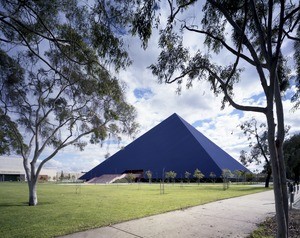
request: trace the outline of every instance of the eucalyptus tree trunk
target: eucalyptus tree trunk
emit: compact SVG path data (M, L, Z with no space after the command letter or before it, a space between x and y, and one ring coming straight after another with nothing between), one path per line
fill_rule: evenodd
M285 164L283 154L284 128L284 121L282 104L281 97L276 76L274 76L274 85L270 85L274 87L273 93L274 97L270 97L271 93L267 99L267 110L266 114L268 127L268 140L271 162L273 177L274 192L276 213L277 225L277 238L288 238L288 200L286 183ZM276 113L274 113L274 99L275 101L276 109ZM274 116L276 116L276 124L275 121Z
M37 195L37 190L36 192L37 185L36 181L28 181L29 191L29 206L36 206L38 204Z
M29 192L29 200L28 205L31 206L35 206L38 204L37 193L37 182L38 174L36 174L35 169L35 164L32 160L29 167L28 159L25 157L23 157L23 163L27 179L28 186Z
M276 217L278 226L277 237L283 238L287 237L288 223L288 217L285 210L283 191L283 184L280 171L283 168L280 168L279 157L275 143L275 128L274 130L275 125L274 120L269 120L271 119L267 118L268 122L268 137L270 152L271 161L273 177L274 195L275 199Z
M288 237L288 233L289 225L288 223L289 219L288 197L287 188L286 174L286 170L283 151L283 146L285 134L284 119L283 107L282 102L282 98L279 86L280 84L277 75L275 77L276 84L275 82L275 98L277 122L277 132L276 143L275 143L278 160L279 168L279 177L281 193L283 203L283 207L285 219L286 222L284 224L286 225L285 230L282 230L282 234L277 233L278 238L279 237ZM277 220L278 225L279 224L280 220ZM281 235L286 235L284 236Z

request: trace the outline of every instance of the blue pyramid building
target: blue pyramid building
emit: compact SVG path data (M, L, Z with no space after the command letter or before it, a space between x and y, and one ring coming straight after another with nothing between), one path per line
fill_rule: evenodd
M79 179L88 180L108 174L141 173L146 178L145 171L151 170L153 178L159 179L163 177L164 172L169 171L175 171L177 174L177 178L183 178L186 171L192 173L198 168L208 179L211 172L215 173L217 178L221 176L223 169L249 171L247 169L219 147L188 123L176 114L175 113L122 149L100 164L85 174Z

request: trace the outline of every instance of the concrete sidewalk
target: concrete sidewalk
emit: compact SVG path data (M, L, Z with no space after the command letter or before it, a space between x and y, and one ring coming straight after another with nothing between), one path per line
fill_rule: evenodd
M144 238L159 238L168 237L177 238L203 237L207 238L240 237L245 237L255 230L258 224L265 220L268 217L274 216L275 212L274 195L272 190L270 191L223 200L185 209L152 216L95 229L63 236L65 238Z
M300 192L298 191L297 190L294 194L294 204L293 202L292 206L294 209L299 209L300 211Z

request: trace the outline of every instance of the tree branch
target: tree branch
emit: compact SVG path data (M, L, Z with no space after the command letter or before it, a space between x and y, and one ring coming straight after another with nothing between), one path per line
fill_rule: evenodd
M204 34L214 39L215 40L219 41L226 49L236 56L239 56L246 61L252 65L255 66L257 65L256 62L251 59L245 55L241 53L239 54L240 53L228 45L225 41L215 36L210 33L205 31L192 28L189 27L185 25L184 28L188 30L188 31L195 32L200 34ZM266 65L264 64L261 65L264 67L266 67Z
M255 6L255 2L252 0L250 0L250 6L252 10L252 14L253 14L255 25L257 29L259 36L261 48L263 54L266 61L269 66L270 63L270 59L267 53L265 38L264 31L263 31L261 23L258 18L257 12ZM269 12L273 10L269 9ZM270 22L270 17L269 19L269 24ZM269 28L268 30L270 30Z
M247 106L241 105L235 102L228 93L227 89L227 85L223 81L217 74L213 72L209 66L205 67L205 66L200 67L203 68L207 71L219 82L224 93L225 97L232 106L238 110L249 111L257 112L265 114L267 110L266 108L255 106L256 107L251 106ZM166 82L170 84L183 78L195 69L190 69L192 70L187 71L180 75L169 81Z
M287 35L287 38L292 40L300 42L300 38L295 37L290 35L288 32L283 29L283 31L285 35L286 37Z
M86 132L80 135L74 139L68 142L66 141L73 135L71 135L65 139L65 141L61 143L61 145L52 152L50 156L43 160L38 167L36 174L38 176L44 164L51 159L63 148L75 143L77 141L84 136L91 134L94 130L93 129L91 130ZM106 122L102 125L104 125L108 122Z
M248 49L255 63L255 66L258 73L259 74L262 86L265 93L266 95L268 87L267 82L263 69L263 65L260 61L255 49L254 48L247 37L242 30L233 19L230 13L219 3L214 0L206 0L220 11L221 11L227 20L230 24L244 39L244 43Z
M168 1L170 7L171 15L170 13L169 23L172 23L174 20L176 16L180 11L182 9L196 2L196 0L190 0L190 1L178 6L177 10L176 10L174 14L173 12L173 3L169 0Z
M287 14L286 15L283 20L285 22L291 18L292 18L294 14L299 14L300 8L300 6L298 6L298 7L294 9L290 12Z
M245 34L245 30L247 21L247 17L248 9L247 4L245 4L245 12L244 21L242 29L243 34L240 38L240 40L238 48L237 57L235 62L234 65L233 69L231 71L230 75L229 75L225 84L226 86L226 88L230 80L233 76L236 71L239 61L241 54L241 50L243 41L243 37Z
M283 1L281 0L280 17L278 31L277 43L274 56L273 59L277 66L279 56L281 52L282 39L284 22L284 17L285 5L285 1ZM270 34L270 39L271 37L271 32ZM276 68L277 70L277 67Z

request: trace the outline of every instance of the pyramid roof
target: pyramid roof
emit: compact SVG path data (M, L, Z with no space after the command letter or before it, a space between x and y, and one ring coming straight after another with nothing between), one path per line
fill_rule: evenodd
M81 177L81 179L89 180L95 177L98 177L104 174L120 174L126 171L141 171L145 172L150 169L153 178L162 178L165 171L175 171L177 174L177 178L183 178L186 171L192 173L198 168L208 179L211 172L215 173L217 177L220 177L223 169L249 171L227 153L211 141L200 132L175 113L122 149L104 161Z

